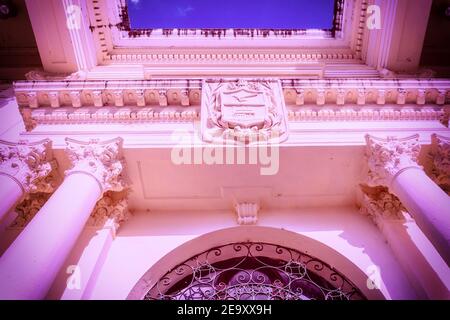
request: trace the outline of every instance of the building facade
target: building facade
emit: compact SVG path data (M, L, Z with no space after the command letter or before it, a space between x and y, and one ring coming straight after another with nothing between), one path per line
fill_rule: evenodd
M449 121L450 85L448 59L429 49L431 26L449 16L435 17L443 1L371 0L336 0L332 30L136 30L131 28L126 0L27 0L14 3L20 15L3 20L14 31L15 22L29 17L28 30L34 34L36 48L21 48L15 44L1 50L5 62L0 65L5 82L0 93L0 299L448 299L450 295L450 220ZM435 56L436 68L424 68L421 59Z

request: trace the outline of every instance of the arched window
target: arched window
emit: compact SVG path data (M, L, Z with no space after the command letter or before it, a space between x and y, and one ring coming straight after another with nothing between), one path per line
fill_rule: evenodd
M326 263L310 255L297 250L269 243L239 242L212 248L197 255L180 264L168 272L147 292L144 299L194 300L307 300L311 299L322 300L355 300L366 299L359 289L349 281L346 277Z

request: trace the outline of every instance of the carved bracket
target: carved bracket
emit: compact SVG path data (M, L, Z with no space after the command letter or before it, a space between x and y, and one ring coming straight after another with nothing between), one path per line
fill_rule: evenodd
M235 207L237 215L237 220L238 224L243 225L252 225L256 224L258 217L259 205L256 203L238 203Z

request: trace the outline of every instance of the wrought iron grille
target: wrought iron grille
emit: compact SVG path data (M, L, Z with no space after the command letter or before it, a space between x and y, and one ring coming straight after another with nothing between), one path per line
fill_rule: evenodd
M343 275L324 262L303 252L274 244L250 242L246 243L233 243L213 248L199 254L180 264L165 274L145 295L144 300L311 300L359 300L366 299L357 287Z

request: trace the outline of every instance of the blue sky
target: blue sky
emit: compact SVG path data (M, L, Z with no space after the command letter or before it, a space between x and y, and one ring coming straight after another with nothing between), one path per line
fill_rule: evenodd
M130 20L132 29L146 28L150 29L165 28L169 29L176 28L244 28L289 29L331 29L333 17L334 0L202 0L127 0Z

